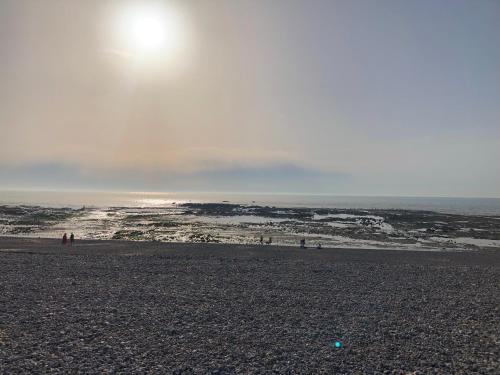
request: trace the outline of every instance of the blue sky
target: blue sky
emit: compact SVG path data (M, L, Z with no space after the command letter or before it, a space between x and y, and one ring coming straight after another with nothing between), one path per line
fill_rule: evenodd
M0 6L0 188L68 188L138 190L194 190L329 193L334 194L476 196L500 197L500 1L487 0L349 1L318 0L234 1L142 1L143 6L165 6L166 11L180 14L180 47L173 54L139 62L113 40L113 21L132 1L5 0Z

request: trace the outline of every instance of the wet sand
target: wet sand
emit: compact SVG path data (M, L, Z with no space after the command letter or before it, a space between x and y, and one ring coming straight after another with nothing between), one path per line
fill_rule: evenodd
M42 239L0 238L0 373L198 373L318 373L331 374L364 373L496 373L500 372L499 321L500 251L443 252L345 249L302 250L285 247L206 244L181 244L117 241L80 241L73 247L63 247L58 240ZM339 339L344 347L337 349L331 343Z
M0 236L9 236L39 238L59 237L63 232L74 232L78 238L90 240L129 240L195 243L215 243L257 245L260 237L272 237L274 245L295 246L304 238L308 244L322 243L323 247L336 247L366 249L448 250L500 250L500 216L451 214L427 211L387 209L341 209L337 208L275 207L221 203L185 203L169 205L165 207L114 207L74 208L15 205L0 205Z

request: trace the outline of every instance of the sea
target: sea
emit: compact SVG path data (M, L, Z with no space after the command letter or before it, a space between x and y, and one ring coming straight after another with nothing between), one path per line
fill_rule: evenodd
M104 239L175 242L205 242L297 246L303 238L308 247L337 247L440 251L447 250L456 251L500 248L500 198L404 197L337 196L333 195L209 193L181 192L169 193L149 192L15 191L0 191L0 236L59 237L66 232L74 232L78 239Z

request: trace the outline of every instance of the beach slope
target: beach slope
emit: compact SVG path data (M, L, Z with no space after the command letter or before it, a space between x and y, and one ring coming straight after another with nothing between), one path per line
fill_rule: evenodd
M344 374L351 373L499 373L499 308L500 252L427 252L345 249L304 250L266 246L220 245L114 241L84 241L64 248L58 240L0 238L0 373L80 373L112 372L196 374L259 373L263 372Z

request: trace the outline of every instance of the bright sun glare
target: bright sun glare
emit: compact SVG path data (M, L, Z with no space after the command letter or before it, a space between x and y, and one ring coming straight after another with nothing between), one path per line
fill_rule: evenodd
M118 20L116 31L118 41L120 46L120 50L131 56L143 59L149 59L161 57L171 57L182 44L182 29L179 16L174 9L167 8L165 5L156 5L146 2L137 2L130 6L123 9Z
M167 31L165 22L157 17L155 17L148 15L142 15L131 20L130 28L128 32L131 44L136 51L140 51L144 53L149 52L153 52L161 49L166 41Z

